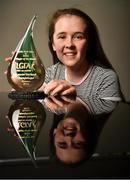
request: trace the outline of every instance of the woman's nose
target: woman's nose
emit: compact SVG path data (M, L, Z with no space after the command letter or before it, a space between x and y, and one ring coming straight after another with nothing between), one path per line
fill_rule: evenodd
M69 38L67 38L65 42L65 46L66 48L70 48L74 47L73 40L70 36Z

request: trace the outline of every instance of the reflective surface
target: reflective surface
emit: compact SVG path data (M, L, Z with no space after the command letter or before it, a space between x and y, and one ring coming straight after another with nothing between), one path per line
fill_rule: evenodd
M94 97L90 97L84 100L79 97L46 97L42 100L30 100L13 100L8 97L8 93L0 93L1 104L0 112L1 116L0 127L0 144L2 144L0 151L0 161L1 177L11 178L15 177L20 178L25 177L48 178L83 178L120 177L129 177L130 175L128 168L130 164L130 143L129 139L130 135L129 129L130 125L129 116L130 118L130 105L121 102L118 104L114 102L101 100ZM10 173L6 174L8 169Z

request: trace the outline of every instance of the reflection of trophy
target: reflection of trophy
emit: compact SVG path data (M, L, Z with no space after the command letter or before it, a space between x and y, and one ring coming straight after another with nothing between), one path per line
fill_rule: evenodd
M14 55L8 69L7 74L7 78L12 87L17 91L33 91L38 89L43 83L45 74L44 67L39 57L34 45L33 38L33 30L34 24L36 20L36 16L34 16L29 25L25 34L21 40L18 44L15 51Z
M35 151L37 139L41 129L45 121L46 116L45 111L43 106L39 101L33 100L23 101L25 100L21 100L19 101L15 101L15 103L10 107L8 115L9 121L15 132L18 137L24 146L26 150L31 158L34 163L36 159L35 155Z

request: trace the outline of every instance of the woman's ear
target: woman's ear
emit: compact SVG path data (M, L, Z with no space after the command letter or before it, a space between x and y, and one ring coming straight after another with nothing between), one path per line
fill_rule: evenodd
M53 135L55 135L57 131L57 128L55 128L53 132Z
M56 50L56 49L53 43L52 46L52 47L55 52Z

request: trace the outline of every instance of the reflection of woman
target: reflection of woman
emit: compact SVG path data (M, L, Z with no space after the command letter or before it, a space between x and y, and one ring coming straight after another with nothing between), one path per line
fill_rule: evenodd
M97 124L97 119L95 122L94 117L95 116L92 116L87 108L78 100L68 105L66 113L64 114L59 115L59 116L55 115L53 126L50 133L51 148L52 152L56 155L56 159L66 164L77 164L83 162L91 156L93 152L96 145L96 142L100 132L105 120L104 118L107 118L108 114L105 116L100 116L100 120L102 119L104 119L103 124L99 121L98 127Z

